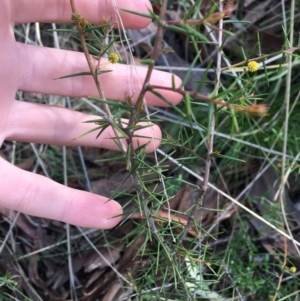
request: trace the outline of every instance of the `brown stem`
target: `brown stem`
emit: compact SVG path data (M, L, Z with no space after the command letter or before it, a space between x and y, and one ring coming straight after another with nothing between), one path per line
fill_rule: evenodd
M163 35L164 26L163 21L166 10L167 4L167 0L164 0L161 9L160 13L160 17L161 23L159 24L157 33L152 54L151 55L152 62L149 66L147 72L142 89L138 97L136 104L132 107L128 127L132 129L138 121L139 114L140 114L144 106L144 97L148 87L150 79L154 66L156 60L159 55L160 47L162 41ZM137 171L133 170L132 175L133 183L142 201L143 206L143 210L148 221L151 232L155 235L158 241L162 243L165 249L168 253L170 260L174 252L165 242L163 238L159 233L155 224L155 222L150 209L148 208L149 203L145 196L142 188L139 182ZM133 130L125 130L128 136L129 137L127 141L132 155L131 158L132 166L135 166L137 155L132 143L133 135Z
M202 204L204 196L208 188L209 179L210 173L211 162L211 158L213 151L213 147L215 127L215 110L212 102L211 107L212 113L211 111L210 125L208 135L207 150L207 154L205 162L205 169L204 173L203 184L199 191L198 191L197 195L194 199L195 204L193 209L189 216L188 222L185 228L180 237L178 244L179 244L183 241L192 225L194 218L195 214ZM220 19L219 26L220 31L218 33L218 45L219 45L217 61L217 73L215 85L215 94L218 94L219 84L220 86L221 64L221 57L222 33L223 19ZM223 4L220 0L219 5L222 14ZM201 216L200 219L201 222Z
M165 26L165 21L164 21L167 5L167 1L163 1L160 11L159 20L160 18L160 23L159 23L157 32L154 44L152 53L150 58L151 62L148 67L147 73L143 84L142 89L139 95L134 109L135 113L130 122L135 123L136 123L139 114L144 105L144 101L145 93L147 92L147 88L150 84L150 81L151 75L153 71L155 63L157 59L160 54L161 43L162 43Z
M192 97L200 99L208 103L209 103L230 109L231 109L237 112L242 112L254 115L265 116L267 113L267 109L268 109L267 105L263 104L255 104L247 106L233 105L225 101L224 100L211 98L203 94L191 91L187 91L181 88L176 88L176 89L169 87L162 86L156 85L149 85L147 89L149 92L153 91L157 89L161 90L172 91L176 92L184 96L187 94L191 96Z

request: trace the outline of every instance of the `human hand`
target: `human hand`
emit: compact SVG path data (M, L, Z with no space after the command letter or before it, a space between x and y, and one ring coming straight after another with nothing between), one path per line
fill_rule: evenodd
M97 140L96 132L91 133L78 139L73 139L96 126L82 122L95 119L95 117L63 108L15 100L15 94L17 90L28 91L46 94L51 94L81 97L85 95L98 96L96 88L92 78L88 76L76 77L53 81L54 78L70 74L87 71L88 67L84 55L81 53L22 44L15 41L13 30L13 24L33 22L70 23L71 11L69 0L0 0L0 110L1 114L0 123L0 147L5 139L27 142L72 146L78 145L114 149L118 148L112 138L115 134L111 128L106 129ZM31 215L53 219L85 227L110 228L116 225L120 221L122 210L118 203L101 196L67 187L57 183L43 176L31 173L20 169L0 158L0 177L1 181L0 198L0 206L16 210ZM127 92L127 82L128 66L115 64L113 72L102 74L100 80L107 98L123 100ZM107 14L107 2L109 6L114 1L89 0L76 0L76 6L79 13L86 18L89 23L96 24ZM147 151L152 151L159 146L160 130L155 124L153 127L142 129L135 134L148 138L135 138L134 142L135 146L150 142ZM151 19L119 11L125 26L132 28L141 28L147 26ZM148 13L147 7L151 7L147 0L117 0L118 7L141 12ZM167 86L171 86L171 75L155 70L150 83ZM182 98L174 92L166 91L159 92L176 105ZM162 100L151 94L147 94L146 98L149 105L165 105ZM137 77L132 77L132 84L135 91L132 99L136 100L140 90ZM143 83L147 68L137 68L138 76ZM114 16L113 7L108 7L109 13ZM180 80L176 78L176 83L180 84ZM157 138L151 141L151 137Z

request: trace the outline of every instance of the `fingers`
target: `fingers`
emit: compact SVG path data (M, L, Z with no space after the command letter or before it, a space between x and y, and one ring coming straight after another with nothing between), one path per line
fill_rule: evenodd
M66 187L50 180L43 176L24 171L12 165L0 158L0 178L5 179L5 183L0 190L0 200L1 206L19 211L32 215L56 220L80 226L106 229L111 228L118 224L121 219L122 208L116 201L109 201L104 197Z
M87 0L75 0L76 11L93 24L98 24L105 18L112 17L112 23L116 22L116 7L122 19L124 26L128 28L141 28L145 27L149 24L151 19L139 16L125 12L119 9L125 9L135 11L146 14L149 14L150 4L148 0ZM47 23L70 23L72 12L70 2L70 0L49 0L45 1L37 0L12 0L12 21L16 23L44 22Z
M60 107L29 103L16 100L10 110L6 123L6 128L4 131L5 138L9 140L70 146L85 146L98 147L115 150L120 149L116 142L118 141L112 138L115 136L113 129L109 127L102 132L96 140L96 136L99 134L100 130L95 131L86 135L78 137L97 127L95 123L85 123L85 121L100 119L100 117L81 113ZM159 146L161 138L161 131L157 125L147 126L147 122L142 125L147 127L139 130L134 133L135 137L133 140L134 147L141 146L147 144L146 149L147 152L152 152ZM123 139L125 146L127 140Z
M30 91L41 93L63 95L76 97L89 96L99 97L95 84L91 76L78 76L70 78L53 80L56 78L80 72L89 71L87 63L84 54L70 51L18 44L19 49L20 65L19 64L20 75L19 90ZM106 98L124 101L125 97L129 95L133 96L133 102L137 99L147 71L145 67L136 67L118 64L110 64L103 69L112 71L98 76L104 91ZM172 74L154 70L150 82L151 84L169 87L172 86ZM168 106L165 102L158 97L148 92L146 96L147 103L151 105L162 106ZM174 104L178 104L182 97L177 93L170 91L165 91L161 90L160 93ZM176 87L180 86L181 80L175 76L174 79ZM106 61L103 57L100 61L103 65Z

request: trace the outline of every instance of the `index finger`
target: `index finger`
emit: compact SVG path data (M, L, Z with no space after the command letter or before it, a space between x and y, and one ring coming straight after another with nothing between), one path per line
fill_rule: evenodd
M121 9L125 9L145 14L148 14L151 7L148 0L79 0L73 0L76 6L77 12L83 16L87 21L93 24L99 24L105 18L112 18L112 23L116 22L116 12L119 13L123 23L126 28L144 28L150 23L150 19L148 18L122 11ZM45 1L37 0L11 0L12 12L12 21L15 23L29 23L33 22L54 23L70 23L72 12L70 2L70 0L49 0Z

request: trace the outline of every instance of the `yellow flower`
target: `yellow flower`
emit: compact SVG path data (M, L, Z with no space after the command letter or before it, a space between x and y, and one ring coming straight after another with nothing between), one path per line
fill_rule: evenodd
M298 269L294 266L293 266L289 268L289 270L291 273L295 273L297 270Z
M117 53L110 53L108 57L108 61L113 64L117 63L119 61L119 57Z
M250 61L248 64L248 71L251 72L256 72L258 70L259 66L259 64L255 61Z

